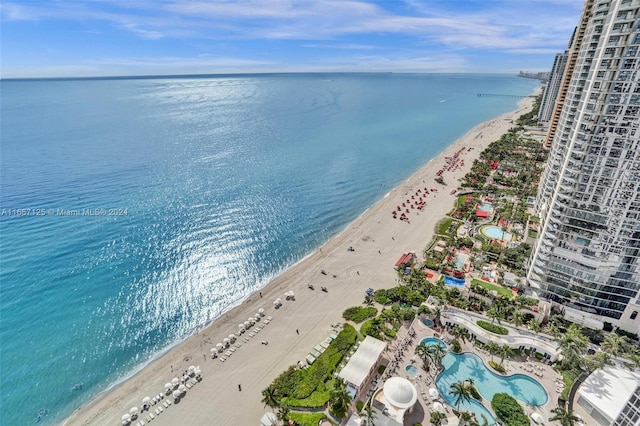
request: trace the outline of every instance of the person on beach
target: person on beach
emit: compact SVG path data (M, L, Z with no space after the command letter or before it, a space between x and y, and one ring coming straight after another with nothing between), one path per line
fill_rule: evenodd
M296 332L299 336L299 331L300 330L296 329Z

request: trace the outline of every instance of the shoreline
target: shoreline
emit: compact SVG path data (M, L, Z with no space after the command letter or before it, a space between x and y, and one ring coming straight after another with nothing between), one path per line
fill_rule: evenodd
M452 208L455 195L449 194L483 149L514 125L510 122L530 109L534 99L527 97L520 101L517 109L486 121L474 127L399 183L321 246L276 276L264 286L229 308L217 318L183 341L174 344L124 379L99 393L74 411L62 423L66 425L115 424L132 406L139 406L143 397L156 395L164 390L164 384L192 364L201 366L203 381L190 390L180 403L172 405L154 420L154 424L208 424L213 417L222 424L240 425L256 423L266 410L261 403L261 392L275 377L300 360L331 333L330 323L342 322L341 313L348 307L362 304L365 288L392 288L397 277L393 264L404 252L413 251L422 259L422 252L433 236L435 226ZM209 357L210 348L236 330L238 325L257 312L260 307L273 319L257 336L247 341L237 340L242 346L225 362ZM392 218L391 212L404 200L421 188L438 189L427 196L425 211L411 210L407 222ZM436 172L445 165L445 157L453 155L458 150L465 165L444 173L445 186L435 183ZM287 301L283 295L287 291L295 291L296 301ZM283 306L276 310L272 302L281 297ZM320 286L327 286L328 292L320 292ZM306 287L313 283L315 291ZM353 245L355 252L346 251Z

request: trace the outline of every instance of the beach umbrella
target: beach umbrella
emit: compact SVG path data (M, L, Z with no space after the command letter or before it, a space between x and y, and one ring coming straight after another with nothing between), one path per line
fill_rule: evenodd
M173 386L172 383L166 383L165 386L165 391L167 391L171 390Z
M245 321L244 324L244 325L247 330L250 326L250 322L249 321Z
M533 421L538 424L543 424L544 420L544 419L539 413L535 412L530 415L530 416Z
M179 385L180 381L177 377L174 377L172 380L172 385L173 387L177 387Z
M264 309L262 308L261 307L258 311L258 312L262 317L264 314Z
M150 405L151 399L151 398L147 396L142 399L142 406L144 407L148 407Z
M256 322L260 321L260 315L258 314L256 314L254 318Z
M245 325L243 324L239 324L238 327L239 330L244 331L245 327Z
M290 291L289 294L291 298L294 298L294 292L292 291Z
M131 418L130 414L127 413L123 415L121 419L123 424L126 424L130 423L131 419Z
M234 334L230 334L228 337L232 343L233 342L236 340L236 336Z
M224 338L223 341L223 343L225 347L229 345L230 344L230 340L228 338Z
M178 390L181 394L185 394L187 390L186 386L184 385L180 385L180 388L179 386Z
M191 376L192 375L195 373L195 368L196 370L195 366L192 365L188 367L188 372Z
M433 405L434 410L435 410L441 413L445 413L445 409L443 405L439 402L435 402Z
M277 425L277 417L271 412L267 412L261 417L261 421L260 425L263 426L273 426Z
M217 343L216 347L218 351L222 351L222 350L224 347L225 346L221 343Z
M178 400L179 399L181 395L179 391L177 390L176 389L173 393L173 396L175 400Z
M200 376L201 374L201 370L199 366L197 368L196 366L195 372L194 372L196 376Z
M133 418L137 417L138 413L138 408L134 406L130 409L129 413L132 417Z
M438 390L434 388L430 388L428 392L429 392L430 397L433 399L437 399L439 395Z

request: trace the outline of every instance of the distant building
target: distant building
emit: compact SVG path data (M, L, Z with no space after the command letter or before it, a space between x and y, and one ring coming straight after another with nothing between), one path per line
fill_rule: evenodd
M538 121L544 125L546 125L551 119L556 99L558 95L563 76L569 56L568 50L564 52L556 54L548 83L545 87L538 114Z
M549 158L540 181L535 208L541 220L527 275L529 290L540 298L560 304L571 319L589 326L608 323L634 333L640 330L640 0L587 0L577 28L560 90L566 90L564 100L556 102L555 128L549 130L553 136Z
M577 404L592 418L588 421L585 419L587 425L610 426L640 426L640 374L624 369L616 367L605 367L592 373L579 388L577 396Z

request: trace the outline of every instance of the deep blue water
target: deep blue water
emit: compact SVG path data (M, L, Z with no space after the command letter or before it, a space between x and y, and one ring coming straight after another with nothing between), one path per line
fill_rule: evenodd
M538 82L502 75L373 74L296 74L138 79L1 81L0 215L0 424L57 423L100 391L130 375L162 351L204 326L330 238L396 185L478 123L515 108L516 98L479 98L476 93L529 94ZM20 217L18 209L43 209Z

